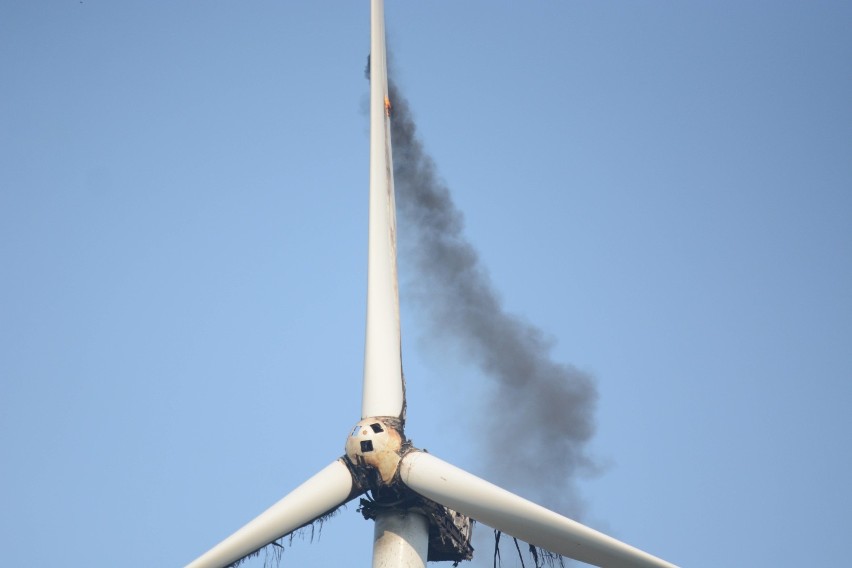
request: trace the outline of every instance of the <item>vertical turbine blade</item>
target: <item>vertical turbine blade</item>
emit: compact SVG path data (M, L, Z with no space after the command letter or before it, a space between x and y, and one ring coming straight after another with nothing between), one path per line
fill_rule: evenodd
M390 129L390 103L388 95L383 0L372 0L371 9L370 100L370 184L368 286L365 357L362 408L362 418L377 416L403 417L405 403L400 350L400 323L397 272L395 207Z
M293 531L311 522L342 505L362 492L356 485L348 468L341 460L336 460L237 531L197 559L188 564L186 568L224 568Z
M531 502L422 451L410 451L403 459L400 466L400 478L406 486L425 497L521 540L564 556L605 568L676 568L674 565Z

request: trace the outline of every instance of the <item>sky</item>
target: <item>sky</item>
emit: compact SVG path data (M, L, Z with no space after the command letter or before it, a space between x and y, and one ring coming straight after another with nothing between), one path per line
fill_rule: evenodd
M552 343L552 358L593 375L599 392L595 435L589 448L600 467L578 481L587 524L681 566L845 566L852 495L847 475L852 463L852 172L852 5L847 2L387 1L386 12L393 73L411 105L421 137L464 216L466 230L508 312L540 328ZM368 144L366 60L369 48L369 2L8 1L0 3L0 426L0 537L8 566L183 566L343 453L345 436L359 417L366 287ZM414 267L400 256L403 352L408 391L408 434L418 446L486 478L480 425L488 418L488 379L430 330L428 314L410 299ZM350 506L324 526L320 540L295 539L280 566L368 565L373 527ZM479 567L491 563L489 529L478 525ZM507 443L536 433L511 431Z

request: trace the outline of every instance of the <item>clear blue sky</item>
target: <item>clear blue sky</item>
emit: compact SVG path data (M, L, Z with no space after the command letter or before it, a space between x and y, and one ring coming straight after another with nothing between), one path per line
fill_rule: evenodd
M509 310L542 327L555 341L554 357L595 374L601 395L593 451L606 468L581 484L589 524L685 567L847 565L852 437L852 6L849 2L387 1L387 24L399 80L412 104L425 142L466 217L468 236L479 250ZM0 532L5 566L182 566L340 454L360 408L366 252L368 2L45 1L0 3ZM409 388L409 434L419 446L480 474L477 440L462 436L482 418L485 381L460 358L437 349L402 285L404 356ZM325 527L319 544L299 543L285 554L283 566L369 565L372 528L351 507Z

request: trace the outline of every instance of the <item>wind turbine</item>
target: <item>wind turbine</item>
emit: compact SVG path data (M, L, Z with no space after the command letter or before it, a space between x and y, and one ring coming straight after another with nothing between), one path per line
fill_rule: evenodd
M546 550L593 565L616 568L637 567L652 568L675 567L669 563L522 498L414 447L404 433L406 403L401 361L400 322L396 255L396 225L390 125L392 111L388 93L383 0L371 0L369 249L366 336L361 419L346 438L345 453L264 512L190 564L185 568L225 568L284 536L319 519L358 496L367 493L369 498L362 501L362 513L375 521L372 567L425 567L427 560L462 560L471 558L470 535L472 519Z

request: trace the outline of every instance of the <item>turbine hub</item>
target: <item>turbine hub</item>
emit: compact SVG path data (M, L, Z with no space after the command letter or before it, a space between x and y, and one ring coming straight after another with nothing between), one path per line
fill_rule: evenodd
M388 420L376 417L360 420L351 432L347 439L345 447L347 457L354 466L361 467L372 467L378 472L383 484L389 484L393 479L398 469L404 437L400 429L390 424Z

